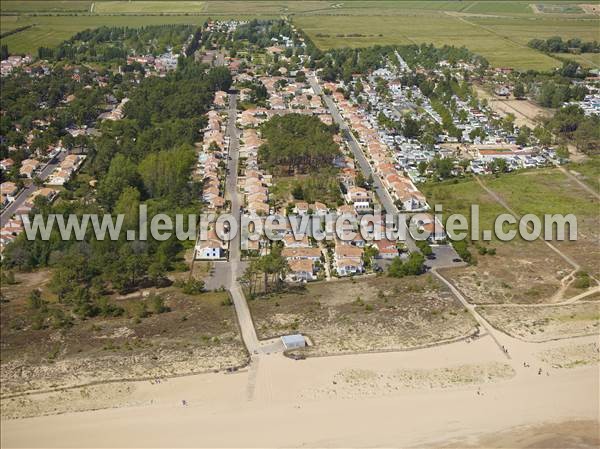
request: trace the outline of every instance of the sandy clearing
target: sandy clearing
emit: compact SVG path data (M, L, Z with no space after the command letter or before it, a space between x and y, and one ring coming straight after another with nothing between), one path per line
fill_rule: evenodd
M518 126L527 126L532 129L538 125L541 117L550 117L553 112L549 109L541 107L529 100L512 100L500 99L492 95L480 86L474 86L478 95L482 98L487 99L489 105L492 109L503 117L510 113L515 114L515 124Z

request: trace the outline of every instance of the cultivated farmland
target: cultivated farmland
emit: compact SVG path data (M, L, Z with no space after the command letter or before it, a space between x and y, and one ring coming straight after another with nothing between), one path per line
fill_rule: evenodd
M204 7L204 2L196 1L137 1L133 2L127 1L113 1L109 2L96 2L94 9L94 13L101 14L105 13L110 14L145 13L198 13L203 11Z
M462 45L487 58L494 66L511 66L516 68L545 70L560 66L561 60L527 47L527 42L534 38L545 38L556 35L566 38L578 37L584 40L597 40L599 20L597 16L588 14L575 3L561 2L489 1L484 2L466 1L462 2L446 1L354 1L350 2L316 1L229 1L95 1L35 1L20 2L9 0L1 3L3 31L34 23L34 27L3 39L12 51L34 53L40 45L53 46L82 29L105 25L141 26L153 24L200 23L208 17L217 18L279 17L288 16L311 37L320 48L357 47L376 45L422 43ZM562 55L588 66L598 66L596 55ZM77 19L59 14L78 15Z

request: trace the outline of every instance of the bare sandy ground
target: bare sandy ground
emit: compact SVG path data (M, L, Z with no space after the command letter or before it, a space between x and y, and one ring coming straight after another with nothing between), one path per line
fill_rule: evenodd
M600 5L596 4L579 4L578 6L583 9L586 13L591 14L600 15Z
M113 386L112 408L93 411L89 409L106 407L105 391L92 391L85 397L75 391L62 405L54 398L51 402L56 410L47 410L48 395L29 395L23 409L31 409L35 403L41 412L62 414L10 420L3 412L1 442L3 447L335 447L409 446L436 447L440 445L502 447L539 447L536 442L564 442L555 447L569 447L571 430L577 428L576 447L598 447L599 364L553 369L549 351L561 352L560 348L597 342L597 335L569 340L543 343L528 343L495 334L497 343L488 335L469 343L463 342L414 351L313 358L296 362L277 354L258 356L248 369L234 374L206 374L172 379L156 384L141 382ZM510 358L498 349L498 344L507 345ZM13 413L20 408L6 408Z
M541 117L548 117L552 115L551 110L539 106L529 100L518 100L514 99L508 100L495 97L479 86L475 86L476 91L481 98L486 98L491 108L503 117L510 113L515 114L515 122L517 126L527 126L532 129L539 124Z

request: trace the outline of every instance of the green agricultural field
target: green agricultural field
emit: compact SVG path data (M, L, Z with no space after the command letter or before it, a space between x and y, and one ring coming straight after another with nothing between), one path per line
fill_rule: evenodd
M560 65L560 61L526 46L526 42L520 43L496 31L461 17L435 13L429 14L416 13L411 15L387 17L366 16L362 17L349 16L339 17L309 16L295 17L294 22L304 29L320 48L325 48L351 46L351 47L392 44L431 43L438 46L448 44L459 46L465 46L474 52L485 57L495 66L512 66L519 69L550 69ZM347 33L361 34L365 37L342 37ZM528 24L522 23L524 33Z
M493 18L481 17L469 18L468 22L494 33L502 38L522 44L526 45L531 39L536 38L545 39L554 36L560 36L564 39L578 37L586 41L598 40L600 23L600 19L544 17L514 19L506 18Z
M13 30L22 26L24 26L20 21L20 17L15 15L13 16L0 16L0 27L3 33Z
M525 1L485 1L483 2L473 2L468 6L462 9L461 12L473 14L533 14L534 12L531 6L531 2Z
M4 0L0 2L0 11L3 13L45 13L68 12L86 12L90 11L92 1L58 1L34 0L24 1Z
M140 13L199 13L204 11L204 2L198 1L111 1L109 2L95 2L93 10L94 14L117 14Z
M593 68L600 68L600 53L592 53L574 54L570 54L560 53L555 55L556 57L561 58L569 59L575 61L584 67Z
M138 26L167 23L198 23L206 17L219 18L271 18L287 16L307 32L320 48L352 47L393 44L430 43L438 46L447 44L466 47L485 57L495 66L510 66L520 69L548 70L561 65L560 60L527 47L528 40L558 35L564 38L578 37L584 40L597 40L600 19L591 15L573 14L578 7L576 2L537 2L545 12L541 13L527 1L318 1L177 1L171 0L149 1L46 1L36 0L20 2L8 0L0 2L2 13L19 14L19 16L3 15L1 19L2 30L7 30L33 23L34 27L1 40L14 52L35 52L40 45L54 46L82 29L104 25L127 25ZM587 66L597 66L598 57L594 55L567 56ZM46 15L50 12L57 14L64 13L64 17ZM66 15L79 14L76 19Z
M335 2L317 1L219 1L209 1L205 3L205 12L212 15L226 15L235 16L241 14L251 14L259 16L280 16L284 14L307 13L311 14L329 10Z

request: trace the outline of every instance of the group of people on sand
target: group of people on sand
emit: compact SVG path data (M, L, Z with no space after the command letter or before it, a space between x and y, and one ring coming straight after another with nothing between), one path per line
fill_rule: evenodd
M158 378L152 379L149 381L152 385L156 384L160 384L162 380L167 381L167 379L163 379L156 377ZM181 402L184 407L188 405L188 404L187 400L183 399L182 398ZM150 402L153 403L153 401Z

